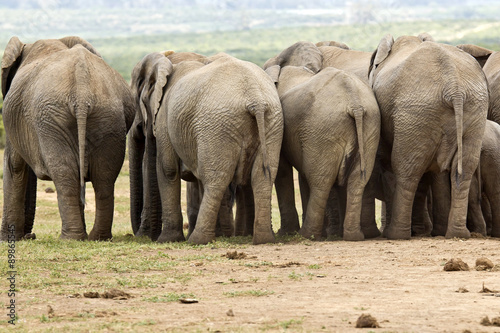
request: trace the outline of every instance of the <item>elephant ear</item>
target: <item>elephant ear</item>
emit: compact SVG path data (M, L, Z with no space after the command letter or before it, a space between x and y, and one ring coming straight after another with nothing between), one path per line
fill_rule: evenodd
M155 129L156 119L161 103L164 93L164 88L166 85L168 80L168 76L173 72L173 66L169 59L165 57L158 59L154 66L152 74L150 77L149 82L150 82L149 86L153 89L151 93L149 98L151 110L153 117L153 133L155 133Z
M482 68L490 56L494 51L475 45L469 44L461 44L456 47L468 53L472 56L477 60Z
M131 86L134 97L140 108L142 118L147 128L152 127L154 133L154 124L163 96L163 90L167 83L168 77L173 72L173 66L170 60L163 53L152 53L145 56L133 69L131 79Z
M434 42L434 39L430 34L426 33L422 33L418 35L419 40L420 39L424 42L429 41Z
M10 87L11 83L20 64L22 59L22 55L25 45L25 44L20 41L19 38L14 36L9 41L4 52L1 65L1 72L2 80L1 82L3 99L5 97Z
M388 57L391 51L394 41L392 34L388 34L383 37L379 43L378 47L372 55L368 72L369 78L369 82L370 86L373 86L373 78L374 72L379 65Z
M278 83L279 79L280 72L281 70L281 66L277 65L273 65L266 68L265 71L271 78L275 84Z
M102 56L97 52L97 51L90 43L83 39L77 36L69 36L59 39L59 40L69 48L71 48L78 44L81 45L87 49L92 53L100 57Z

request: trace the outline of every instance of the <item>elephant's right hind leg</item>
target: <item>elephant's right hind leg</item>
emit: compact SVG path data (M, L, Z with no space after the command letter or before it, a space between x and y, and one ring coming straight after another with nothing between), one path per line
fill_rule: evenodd
M206 244L214 240L215 240L215 229L218 212L220 208L222 199L227 188L227 186L216 186L208 184L204 187L204 191L197 222L196 227L192 234L188 237L188 242L195 244Z

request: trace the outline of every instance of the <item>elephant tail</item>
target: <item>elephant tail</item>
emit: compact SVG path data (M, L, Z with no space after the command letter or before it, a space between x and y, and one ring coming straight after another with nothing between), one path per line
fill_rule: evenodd
M366 176L366 164L364 150L364 144L363 125L363 121L365 110L361 107L352 109L352 115L355 121L358 143L360 158L360 164L361 176L364 180Z
M462 174L463 149L462 144L463 138L462 140L463 132L463 108L464 100L462 95L459 94L452 97L452 104L454 109L455 115L456 128L457 140L457 164L456 183L458 189L462 178Z
M79 160L80 185L83 193L85 185L85 151L86 133L88 110L91 106L85 102L86 106L84 106L77 104L75 108L76 115L77 129L78 140Z
M261 143L260 147L261 147L262 158L263 166L262 164L264 175L268 174L271 178L271 173L269 164L268 159L266 142L265 119L265 113L266 109L261 107L257 107L254 105L250 105L247 110L254 116L256 120L259 137Z

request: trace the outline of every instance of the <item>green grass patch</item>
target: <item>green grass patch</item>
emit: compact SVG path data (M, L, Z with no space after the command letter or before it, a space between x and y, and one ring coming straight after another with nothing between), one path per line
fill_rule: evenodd
M266 296L274 294L274 291L262 290L248 290L244 291L235 291L225 292L222 294L228 297L249 297L247 296L254 297L259 297Z

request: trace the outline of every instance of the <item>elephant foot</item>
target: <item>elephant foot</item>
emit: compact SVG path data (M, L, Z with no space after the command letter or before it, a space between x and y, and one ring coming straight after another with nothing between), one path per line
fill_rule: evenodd
M291 235L295 235L298 231L299 233L300 228L296 228L290 229L286 228L280 228L278 231L278 235L283 236Z
M101 233L95 232L97 231L92 230L89 235L88 238L88 240L93 241L104 241L112 239L112 235L111 232Z
M302 237L317 241L320 241L321 239L321 232L317 232L315 233L311 231L308 229L303 228L301 229L300 229L299 233Z
M36 238L36 234L34 233L28 233L24 235L22 239L31 240L35 240Z
M446 233L445 238L449 239L452 238L463 238L467 239L470 238L470 233L468 229L464 228L460 229L455 228L448 230Z
M350 232L344 230L343 235L343 240L346 241L361 241L365 239L364 233L360 231Z
M255 245L271 243L275 243L276 241L274 234L273 235L272 231L268 233L254 233L253 238L253 244Z
M202 233L195 229L188 239L188 242L192 244L204 245L209 243L215 240L215 233Z
M88 238L88 236L86 232L78 233L71 233L73 234L62 232L59 238L61 239L68 240L87 240Z
M174 231L168 231L164 230L157 239L156 242L160 243L173 242L182 242L186 240L183 233L182 232Z
M437 226L439 227L434 226L431 232L431 236L445 236L446 232L446 229L442 227Z
M499 238L500 236L500 228L492 228L490 235L492 237Z
M225 237L229 237L233 236L234 232L234 230L226 228L217 228L216 231L216 237L224 236Z
M150 237L150 231L145 229L141 227L135 234L136 237L140 237L145 236Z
M411 229L405 230L393 228L390 226L385 229L384 228L383 236L387 238L388 239L395 239L393 240L402 239L410 239L411 237Z
M365 238L367 238L367 239L379 237L381 234L380 230L375 226L371 226L373 227L363 228L362 227L362 232Z

